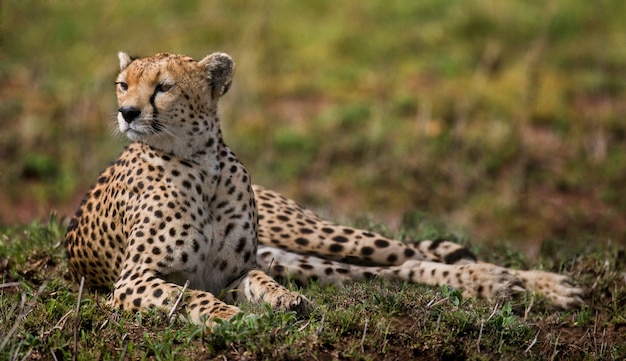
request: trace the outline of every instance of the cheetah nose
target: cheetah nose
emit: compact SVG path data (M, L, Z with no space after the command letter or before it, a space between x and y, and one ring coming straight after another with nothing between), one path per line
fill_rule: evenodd
M125 121L130 124L131 123L141 114L141 112L138 108L131 106L123 106L119 108L119 111L122 115Z

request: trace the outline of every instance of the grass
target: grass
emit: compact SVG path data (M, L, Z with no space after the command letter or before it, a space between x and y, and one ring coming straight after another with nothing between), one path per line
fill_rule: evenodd
M590 245L583 254L570 254L566 262L548 255L538 264L533 264L516 252L503 252L494 259L490 258L491 252L477 252L484 258L504 264L524 264L569 274L587 290L586 305L571 311L557 311L535 294L527 294L515 299L492 302L463 297L459 291L444 286L437 288L381 279L349 283L342 287L311 285L300 290L319 306L309 319L297 319L293 313L275 312L263 305L243 304L244 314L233 323L222 322L210 333L203 327L192 325L182 319L171 319L163 312L156 310L146 313L120 313L105 306L105 295L79 291L79 286L70 279L64 260L58 224L54 218L47 224L32 223L28 225L0 228L0 359L12 360L27 359L141 359L164 360L197 359L342 359L385 360L411 359L542 360L620 360L626 358L626 293L624 285L626 271L623 250ZM425 226L422 221L420 228L402 230L407 234L417 234Z

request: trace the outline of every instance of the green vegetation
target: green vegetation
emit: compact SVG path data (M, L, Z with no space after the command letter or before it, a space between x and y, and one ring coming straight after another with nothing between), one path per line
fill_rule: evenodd
M626 310L624 248L626 232L626 123L622 119L626 105L626 3L619 0L492 1L412 0L391 1L323 0L309 2L172 0L85 2L0 0L0 272L0 359L44 358L113 359L231 358L250 359L310 358L325 359L441 358L446 359L625 359ZM464 242L469 234L477 254L499 264L523 268L535 266L571 274L590 291L588 306L574 311L556 313L534 296L499 304L462 298L457 291L376 280L333 289L310 286L303 291L321 307L309 321L247 305L258 317L220 326L213 334L158 313L146 315L117 314L103 306L104 296L84 293L77 318L78 288L68 277L60 244L64 228L54 220L44 226L31 220L46 218L53 208L63 217L71 214L98 173L119 153L126 141L113 135L116 111L113 82L117 69L117 50L149 55L165 50L200 57L218 49L230 53L238 64L234 86L221 104L226 139L252 173L254 181L280 191L335 218L361 217L357 224L405 239L422 239L445 235Z
M494 360L623 360L626 356L626 301L624 253L614 247L604 248L590 245L584 255L567 254L567 263L552 257L544 257L540 264L544 269L569 273L587 290L586 305L576 310L556 312L546 301L533 294L523 295L516 299L490 302L463 297L459 291L446 287L436 288L380 279L349 283L344 287L311 285L300 290L319 306L309 319L297 319L293 313L273 312L264 305L243 304L244 314L233 323L223 322L210 333L203 327L194 326L182 319L170 319L162 311L134 314L115 311L105 306L106 296L85 291L80 297L79 287L68 277L58 225L53 219L47 224L34 224L0 229L0 360L39 359L117 360L126 359L174 360L191 359L323 359L357 359L370 360L395 359ZM503 252L497 261L507 264L528 261L518 254ZM415 233L416 229L403 229L407 233Z

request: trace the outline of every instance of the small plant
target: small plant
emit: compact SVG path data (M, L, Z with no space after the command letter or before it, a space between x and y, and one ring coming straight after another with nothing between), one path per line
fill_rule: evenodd
M594 313L592 309L586 306L582 306L581 309L574 311L574 325L581 327L583 327L587 326L593 322L594 320Z
M457 307L462 305L466 300L463 298L462 293L460 290L444 285L440 286L440 291L443 297L447 299L452 305L457 306Z
M517 316L514 315L512 311L512 306L510 302L506 302L496 313L492 320L491 324L494 326L496 330L502 331L511 325L517 320Z

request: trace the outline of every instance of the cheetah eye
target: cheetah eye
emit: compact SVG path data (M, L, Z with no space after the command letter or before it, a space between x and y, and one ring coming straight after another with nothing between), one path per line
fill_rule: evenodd
M161 83L156 86L156 90L159 92L167 92L172 89L173 85L171 84L170 84Z
M120 89L122 91L127 91L128 89L128 84L124 82L116 82L116 84Z

